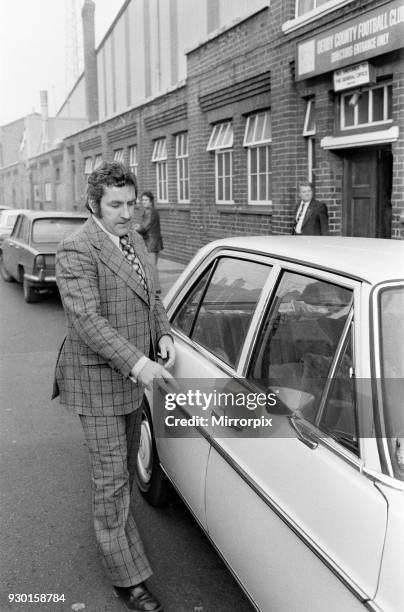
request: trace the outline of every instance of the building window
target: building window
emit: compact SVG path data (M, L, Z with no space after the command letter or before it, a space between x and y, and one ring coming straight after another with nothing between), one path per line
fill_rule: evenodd
M44 186L45 196L45 200L46 202L50 202L52 199L52 186L50 182L45 182Z
M341 95L341 129L349 129L380 124L392 121L392 84L383 84L372 88L354 92L350 91Z
M60 183L61 177L61 172L59 167L58 166L55 170L55 181L56 183Z
M178 202L189 202L189 175L188 152L188 133L181 133L176 136L176 154L177 176L177 186Z
M114 150L114 160L115 162L124 163L124 153L123 149L116 149L118 150Z
M330 0L296 0L296 17L301 16L322 6L330 2Z
M315 103L313 98L306 101L306 110L303 129L303 135L306 139L307 155L307 161L308 173L307 178L311 183L313 180L313 168L315 165L315 136L316 132L315 115Z
M137 145L131 145L129 148L129 165L131 172L135 174L137 177L138 169L137 146Z
M84 161L84 173L87 177L92 172L93 168L93 162L92 157L86 157Z
M93 168L94 170L98 168L102 163L102 155L100 154L98 154L95 156Z
M246 123L243 146L248 147L248 200L249 204L267 204L271 202L272 175L271 148L271 116L269 111L265 111L249 116Z
M157 202L168 202L168 186L167 163L167 151L166 138L159 138L154 143L152 158L152 162L155 163L156 169L157 197Z
M33 185L34 201L36 202L40 201L40 192L38 183Z
M233 197L232 186L233 180L232 171L232 149L234 136L233 132L232 121L219 123L213 126L210 138L207 147L207 151L213 151L215 154L215 181L216 203L224 204L227 203L233 203Z

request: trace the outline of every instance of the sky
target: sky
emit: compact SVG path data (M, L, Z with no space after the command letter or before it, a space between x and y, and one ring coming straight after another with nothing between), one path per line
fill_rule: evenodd
M82 71L82 41L81 10L84 0L0 0L0 126L36 111L40 112L40 90L48 90L49 116L56 114L74 83L72 75L72 61L66 62L71 46L70 8L72 4L76 4L77 24L77 34L80 52L80 66ZM100 42L125 0L95 0L96 8L95 12L96 46Z

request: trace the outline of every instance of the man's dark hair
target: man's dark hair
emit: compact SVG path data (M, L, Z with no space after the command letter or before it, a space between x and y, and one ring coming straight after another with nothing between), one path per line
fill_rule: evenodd
M314 187L312 182L306 179L303 179L299 181L298 186L299 190L302 187L310 187L314 192Z
M116 162L107 162L105 161L91 173L88 178L87 195L86 208L97 216L100 214L100 203L101 199L104 194L104 186L109 187L113 186L120 187L128 185L133 186L137 195L137 180L135 175L126 168L122 163Z
M153 207L154 205L154 196L152 192L147 190L148 191L144 191L141 195L141 199L144 196L146 196L150 201Z

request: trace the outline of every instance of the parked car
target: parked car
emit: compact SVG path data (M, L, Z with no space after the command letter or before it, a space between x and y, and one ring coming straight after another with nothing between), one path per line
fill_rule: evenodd
M13 229L16 220L19 213L23 213L25 209L2 209L0 212L0 251L5 238L7 238L11 233Z
M172 371L179 386L148 393L143 410L136 478L144 497L153 505L165 505L173 484L256 607L263 612L351 612L368 610L390 612L404 610L404 384L404 243L392 240L327 237L267 237L223 239L201 249L165 298L178 356Z
M56 288L55 271L55 256L57 245L66 236L75 231L86 220L87 216L82 214L54 211L38 211L26 210L18 215L11 235L3 241L0 266L1 277L7 282L15 280L23 284L24 298L26 302L31 303L39 300L41 290Z

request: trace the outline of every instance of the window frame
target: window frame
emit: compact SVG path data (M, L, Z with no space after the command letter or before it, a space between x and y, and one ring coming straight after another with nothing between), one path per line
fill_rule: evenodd
M92 156L90 156L84 158L84 174L85 176L89 176L92 173L93 169L93 160Z
M129 167L132 173L136 175L137 177L138 171L138 148L137 144L131 144L133 145L129 145L128 149L129 163Z
M189 141L188 136L188 132L184 131L176 135L176 158L177 180L177 192L178 202L183 203L190 203L189 178L189 150L188 145ZM187 195L189 197L183 197Z
M96 154L94 158L93 166L93 170L97 169L102 163L103 162L102 155L103 154Z
M51 202L52 200L52 185L51 181L46 181L44 184L44 201L47 202Z
M347 92L342 92L339 99L340 111L339 118L341 131L355 130L359 130L363 128L371 128L383 125L387 125L393 123L393 119L388 117L389 99L389 88L391 88L391 96L393 95L392 86L392 81L382 83L378 83L371 87L361 88L361 90L351 90ZM358 112L359 104L355 104L353 111L354 113L354 121L352 125L345 125L345 99L350 98L355 94L363 94L368 92L368 111L367 109L368 122L358 123ZM369 121L369 119L373 114L373 91L378 89L383 89L383 119L376 121Z
M233 150L231 149L215 150L215 203L221 205L234 204L233 195ZM224 198L219 200L219 181L223 180L223 195L227 192L225 181L228 182L228 186L230 197L229 199ZM225 160L228 155L229 160L230 174L226 175L225 173L219 175L219 164L221 163L224 170L225 167Z
M123 165L124 161L124 150L123 148L119 148L114 150L114 154L113 159L114 162L122 163Z
M167 141L167 137L160 137L154 141L153 150L151 161L155 164L157 193L157 203L168 203L168 166Z
M247 164L248 186L248 204L253 206L272 205L272 200L271 196L272 186L272 137L271 112L269 109L264 111L259 111L248 116L247 115L244 133L243 146L247 148ZM256 177L257 185L257 197L261 192L261 181L265 181L265 190L267 197L263 199L259 197L255 200L252 199L252 190L253 176ZM253 175L251 170L252 166L252 151L254 148L257 152L257 172ZM260 151L265 151L265 167L264 172L259 172L259 167ZM261 134L257 134L260 118L260 117L265 116L261 127ZM252 121L254 121L254 126L251 132L250 128ZM269 137L267 133L267 126L269 122ZM253 138L248 138L250 133Z

